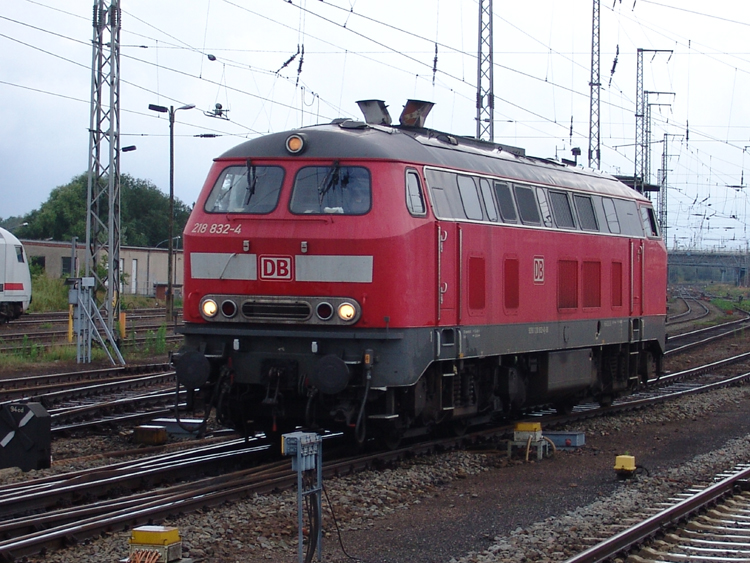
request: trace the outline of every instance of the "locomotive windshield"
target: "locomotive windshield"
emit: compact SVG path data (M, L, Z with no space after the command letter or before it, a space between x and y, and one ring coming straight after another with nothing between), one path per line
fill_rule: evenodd
M232 213L265 214L272 212L277 205L284 175L283 168L275 166L257 166L248 161L247 166L231 166L224 169L215 184L205 204L205 211L209 213Z
M305 167L299 170L296 177L290 204L291 212L297 214L330 214L361 215L367 213L371 206L371 185L369 172L366 168L351 166L340 166L337 161L331 167L321 166Z

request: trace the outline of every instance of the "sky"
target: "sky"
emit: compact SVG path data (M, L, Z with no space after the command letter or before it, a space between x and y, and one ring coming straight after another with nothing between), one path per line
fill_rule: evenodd
M356 100L384 99L395 122L407 98L435 102L427 127L473 137L476 132L478 2L469 0L121 0L120 113L121 146L135 145L137 150L121 154L121 172L153 183L166 194L169 190L169 124L166 115L148 110L149 104L196 107L175 112L175 196L190 206L196 201L213 158L247 139L344 117L362 119ZM600 112L601 170L610 174L634 175L637 49L643 49L643 89L649 92L651 183L659 183L665 157L667 176L667 243L670 248L727 250L748 249L746 167L750 165L750 45L750 3L733 0L601 0ZM23 215L40 207L53 190L88 170L94 0L4 0L0 2L0 218ZM580 147L579 164L588 165L592 15L592 0L494 1L494 141L524 148L532 156L573 159L571 148ZM228 120L211 116L218 102Z

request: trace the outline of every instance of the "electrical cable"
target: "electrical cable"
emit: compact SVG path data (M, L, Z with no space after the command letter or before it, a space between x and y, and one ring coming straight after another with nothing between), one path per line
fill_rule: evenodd
M353 561L358 561L360 562L364 560L352 556L347 552L344 546L341 534L341 530L337 519L335 515L334 509L327 492L327 490L323 484L323 492L326 498L327 503L335 526L340 546L345 556L349 559Z

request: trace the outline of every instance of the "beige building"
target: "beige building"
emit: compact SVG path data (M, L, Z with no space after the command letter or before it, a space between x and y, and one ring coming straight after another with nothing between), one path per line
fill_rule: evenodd
M120 269L126 278L122 288L122 293L163 297L168 280L168 250L162 247L156 248L149 248L122 246L120 250ZM75 253L75 263L72 268L74 250L71 242L22 240L30 263L41 266L49 277L79 277L85 274L85 245L80 243L76 244ZM183 279L183 251L175 249L173 272L176 298L180 296Z

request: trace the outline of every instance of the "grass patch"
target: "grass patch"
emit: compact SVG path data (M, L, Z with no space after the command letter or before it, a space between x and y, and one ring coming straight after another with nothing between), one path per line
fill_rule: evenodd
M77 358L77 350L75 344L61 344L44 348L32 343L24 343L21 347L16 350L10 351L0 355L0 371L9 371L27 367L33 364L35 366L40 364L61 362L65 363L76 362ZM92 346L92 362L108 361L106 353L98 346Z
M68 309L68 288L65 284L63 279L56 279L48 277L43 273L38 273L32 277L32 302L29 308L29 312L47 312L64 311Z

